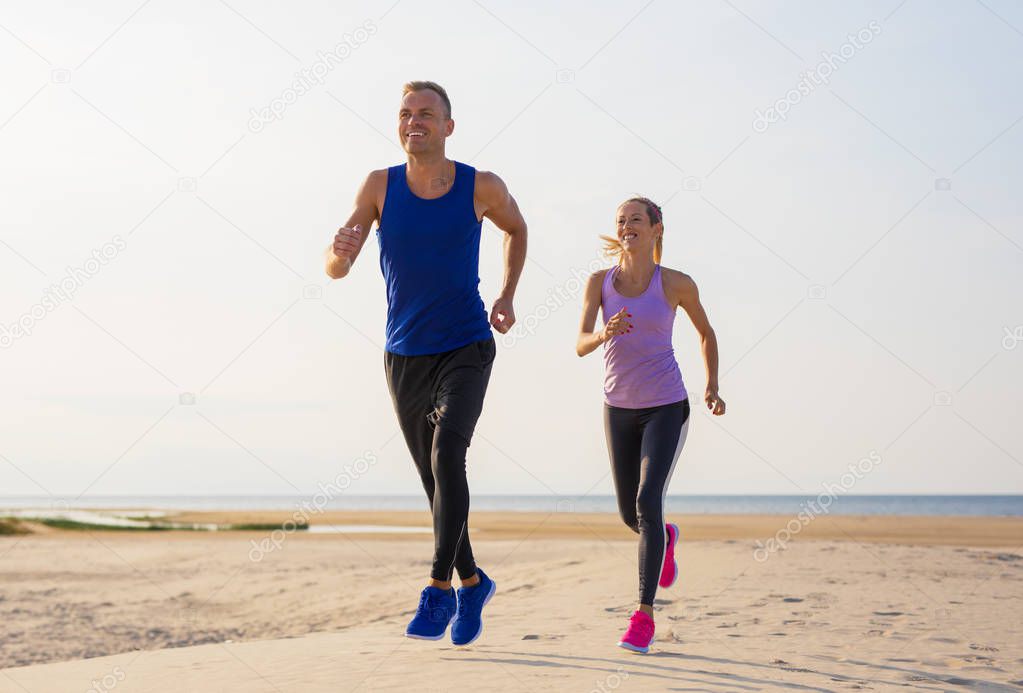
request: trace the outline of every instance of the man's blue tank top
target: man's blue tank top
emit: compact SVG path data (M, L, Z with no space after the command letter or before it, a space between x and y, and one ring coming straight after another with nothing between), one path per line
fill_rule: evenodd
M388 352L408 356L443 353L492 336L489 321L479 290L479 251L482 223L477 219L474 204L475 168L455 161L456 172L453 187L441 197L429 200L414 195L407 184L405 163L389 168L385 202L377 232L381 269L385 280L388 304L385 348Z

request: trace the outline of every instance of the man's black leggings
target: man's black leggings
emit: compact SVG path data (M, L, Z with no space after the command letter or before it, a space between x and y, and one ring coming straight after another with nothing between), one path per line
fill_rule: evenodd
M675 403L640 409L619 408L604 404L605 431L620 514L625 524L640 535L639 550L639 587L640 603L652 606L658 585L666 548L666 533L663 507L668 485L687 435L690 410L689 403L687 398Z
M450 581L455 569L463 580L477 573L468 535L469 492L466 475L466 455L483 403L496 353L496 343L492 337L445 353L417 356L406 356L385 352L385 373L399 424L427 495L433 516L435 547L431 576L435 580Z

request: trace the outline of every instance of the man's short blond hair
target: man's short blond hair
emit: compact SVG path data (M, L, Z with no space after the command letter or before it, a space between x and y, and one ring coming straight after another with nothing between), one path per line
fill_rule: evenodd
M403 86L402 96L415 92L426 90L431 90L438 94L445 106L446 118L451 119L451 102L445 89L434 81L428 81L417 80L408 82Z

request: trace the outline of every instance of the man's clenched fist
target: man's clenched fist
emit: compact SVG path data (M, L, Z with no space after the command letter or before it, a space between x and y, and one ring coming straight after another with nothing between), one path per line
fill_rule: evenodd
M363 230L361 224L356 224L353 228L341 227L335 236L333 244L333 252L337 257L351 259L360 246Z

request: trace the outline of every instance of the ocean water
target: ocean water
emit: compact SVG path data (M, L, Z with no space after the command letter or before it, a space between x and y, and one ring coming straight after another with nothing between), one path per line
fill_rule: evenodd
M162 510L294 510L302 507L341 511L426 510L425 496L354 495L324 496L86 496L81 498L38 496L0 496L0 517L7 510L43 509L56 510L102 508L130 508ZM834 497L828 511L832 515L906 515L1023 516L1023 495L846 495ZM667 509L672 513L701 514L772 514L793 515L806 508L807 503L817 498L792 495L671 495L666 498ZM569 496L537 495L474 495L471 509L483 511L580 512L617 512L616 498L606 495Z

